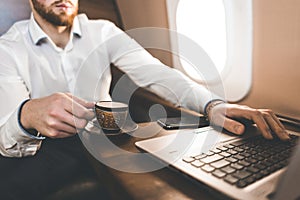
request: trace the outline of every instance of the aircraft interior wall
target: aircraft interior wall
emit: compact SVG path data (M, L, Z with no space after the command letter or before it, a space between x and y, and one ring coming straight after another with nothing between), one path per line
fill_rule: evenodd
M277 113L283 115L300 119L300 95L298 94L300 82L300 0L253 0L253 39L254 37L252 86L249 93L243 100L237 103L249 105L254 107L271 108ZM144 1L136 0L117 0L125 29L150 26L168 28L167 11L166 2L161 0ZM155 56L162 59L166 64L172 64L171 57L167 57L158 53Z

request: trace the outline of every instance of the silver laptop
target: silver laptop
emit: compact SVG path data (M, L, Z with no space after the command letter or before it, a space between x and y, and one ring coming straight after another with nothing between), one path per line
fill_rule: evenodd
M222 133L210 127L188 130L179 130L174 133L159 137L136 142L136 146L162 161L168 165L177 169L186 175L201 182L231 198L236 199L300 199L300 192L299 188L300 182L300 145L298 145L298 137L299 133L288 131L292 136L291 140L287 142L283 142L278 139L270 141L264 139L255 127L250 127L242 137L238 137L230 134Z

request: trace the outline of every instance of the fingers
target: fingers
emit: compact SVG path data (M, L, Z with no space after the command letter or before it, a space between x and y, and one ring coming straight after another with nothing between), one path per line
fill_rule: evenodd
M259 113L256 113L251 116L251 117L254 122L257 126L260 131L261 131L263 136L267 139L273 139L273 137L271 131L271 130L268 125L263 116Z
M227 130L228 131L238 135L242 135L245 130L245 126L241 123L235 120L231 119L226 116L226 112L227 108L226 109L226 104L222 104L215 106L210 116L210 121L215 125L220 126Z
M21 117L21 122L23 126L27 129L35 129L39 131L42 135L54 138L68 137L77 133L77 129L83 129L86 125L88 120L92 119L94 116L94 112L90 108L94 106L94 103L85 101L79 98L74 97L69 94L61 93L54 93L52 95L36 99L29 100L23 107Z
M73 136L74 134L68 132L62 131L58 130L60 131L55 130L54 132L48 132L47 137L52 138L64 138Z
M66 111L67 111L72 114L76 117L82 119L86 119L90 120L90 119L94 118L94 113L93 111L86 108L76 102L72 102L74 103L71 105L69 104L65 107Z
M61 138L68 137L74 135L78 132L79 129L84 129L84 128L88 122L88 121L83 119L79 119L75 117L70 117L74 119L68 119L64 121L56 120L58 119L52 120L51 120L47 122L44 130L42 130L43 135L53 138Z
M69 94L66 95L71 99L72 103L67 103L65 107L66 110L70 113L77 117L82 119L86 119L90 120L91 119L95 116L93 111L89 109L94 107L94 103L92 102L88 102L84 100L77 97L73 96Z
M60 121L55 119L53 119L45 122L44 126L40 129L40 133L45 136L52 138L60 138L69 137L77 133L77 131L75 127Z
M269 110L265 110L267 111L262 111L264 118L267 122L274 133L282 140L286 140L290 139L290 138L283 125L282 124L273 112Z
M250 108L246 106L236 106L231 108L229 108L227 112L227 115L232 118L238 118L243 117L247 119L251 120L256 124L258 128L261 132L264 137L268 139L272 139L271 129L269 128L268 124L264 118L264 117L260 111L255 109Z
M272 111L267 109L255 109L245 106L231 105L227 107L226 115L227 117L234 118L238 118L242 117L253 121L261 132L264 137L268 139L273 139L272 132L276 134L280 139L285 140L289 139L288 133L286 131L283 125Z
M67 93L65 94L81 105L85 107L90 109L94 107L95 103L94 105L94 102L90 102L85 100L72 95L73 94Z
M226 117L224 121L224 126L223 126L226 130L238 135L239 135L243 134L245 130L245 126L242 124L236 121Z
M60 133L64 135L62 137L67 136L66 134L75 134L77 131L77 129L83 129L86 125L88 121L94 117L94 112L84 106L90 106L90 104L94 105L93 103L85 101L79 98L74 97L69 94L63 94L59 93L61 94L56 94L55 98L59 100L51 103L55 104L49 111L49 117L45 122L45 126L48 127L48 131L50 131L49 135L52 137L61 137L60 135L55 135Z
M76 129L83 129L86 125L88 123L88 119L79 118L75 116L69 112L65 111L66 112L59 112L55 115L54 116L52 112L53 119L55 119L58 121L56 122L50 122L49 125L50 127L54 127L60 130L63 130L67 132L76 132ZM69 129L61 127L61 125L59 125L59 122L67 125L73 128L73 130L69 130Z

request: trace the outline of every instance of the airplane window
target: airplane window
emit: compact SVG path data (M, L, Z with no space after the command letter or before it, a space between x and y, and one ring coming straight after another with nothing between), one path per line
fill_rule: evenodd
M213 61L219 72L221 72L225 66L226 56L226 37L225 16L225 12L223 4L223 0L215 0L211 1L203 0L181 0L178 5L176 19L177 31L182 34L185 35L194 41L202 47ZM196 76L194 73L190 73L189 69L191 68L188 63L183 60L181 60L183 68L192 76ZM180 39L178 42L179 48L181 47ZM198 78L197 76L193 78Z
M241 1L235 0L216 0L212 1L204 0L167 0L168 15L170 28L185 36L200 46L210 58L219 73L214 77L210 77L203 80L203 75L196 73L195 66L185 58L173 55L173 62L175 67L183 71L193 79L200 83L213 84L223 85L225 94L228 101L236 102L246 96L249 91L251 86L252 66L252 28L252 0L245 0ZM178 37L171 36L172 49L176 48L177 52L181 53L185 45L178 35ZM219 77L222 80L217 83Z

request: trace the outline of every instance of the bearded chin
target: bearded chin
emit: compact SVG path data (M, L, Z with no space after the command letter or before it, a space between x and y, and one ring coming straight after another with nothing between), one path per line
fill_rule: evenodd
M70 15L68 15L64 13L58 14L56 14L50 10L48 10L41 4L36 0L32 0L34 8L39 15L44 19L50 23L56 26L72 26L74 18L75 18L78 13L78 6L77 9Z
M49 12L44 15L44 16L39 13L45 20L52 24L56 26L72 26L74 19L77 14L77 12L75 12L71 15L61 14L58 15L52 12Z

